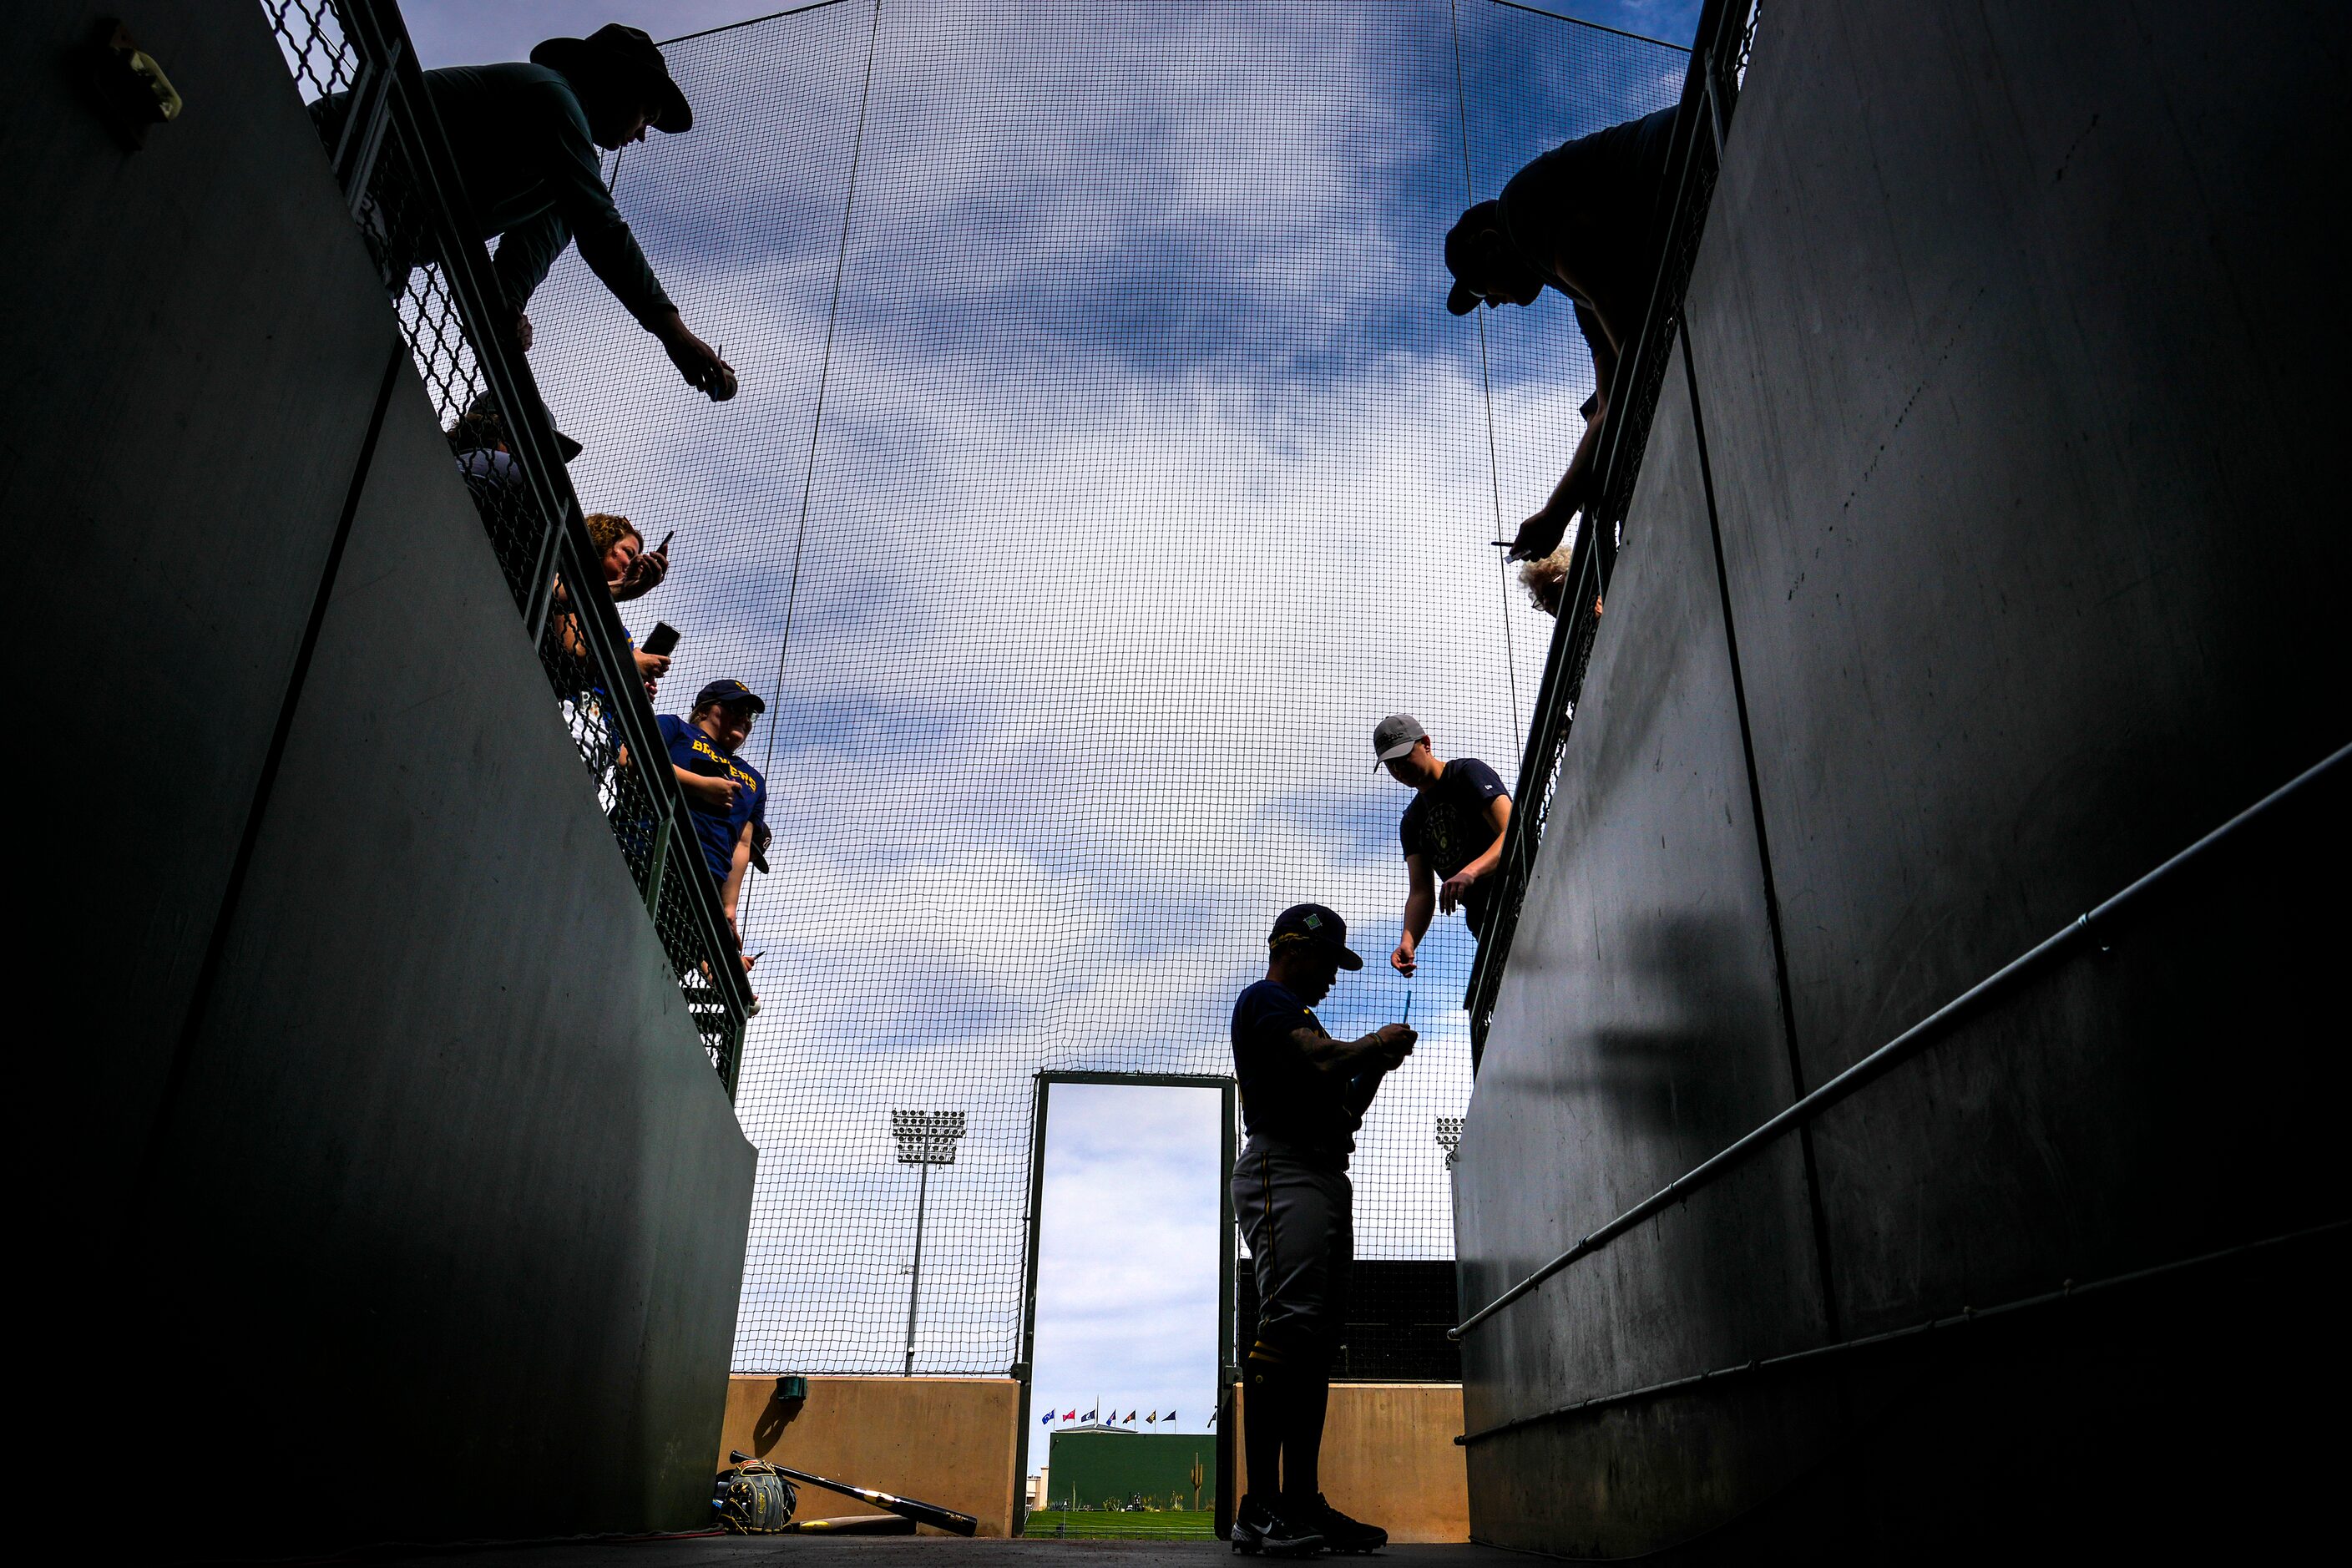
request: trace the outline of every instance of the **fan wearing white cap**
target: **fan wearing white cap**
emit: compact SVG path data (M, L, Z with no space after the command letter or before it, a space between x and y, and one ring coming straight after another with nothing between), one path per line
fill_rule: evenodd
M1493 873L1498 868L1513 803L1496 773L1476 758L1439 759L1427 732L1411 715L1399 713L1385 718L1375 727L1374 744L1378 764L1417 793L1400 822L1400 836L1409 878L1401 938L1389 962L1403 976L1415 973L1417 948L1436 913L1461 910L1475 938L1483 940L1492 912Z

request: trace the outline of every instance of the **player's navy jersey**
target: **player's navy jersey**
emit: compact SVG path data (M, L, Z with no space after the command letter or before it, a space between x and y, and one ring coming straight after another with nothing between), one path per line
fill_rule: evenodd
M1287 988L1268 979L1251 985L1238 997L1232 1018L1232 1035L1236 1077L1246 1131L1254 1138L1266 1139L1300 1152L1332 1156L1343 1163L1353 1149L1353 1132L1360 1120L1346 1100L1348 1081L1320 1073L1307 1062L1290 1036L1300 1027L1326 1033L1313 1011Z

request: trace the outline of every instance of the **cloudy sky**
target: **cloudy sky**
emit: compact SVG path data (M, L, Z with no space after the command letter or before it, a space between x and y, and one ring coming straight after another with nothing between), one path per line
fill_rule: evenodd
M1489 0L1170 5L1130 0L846 0L671 46L698 124L619 161L618 198L688 322L739 366L743 395L716 406L684 390L657 350L571 258L533 300L534 367L561 426L589 445L572 472L584 504L677 536L671 581L625 613L640 636L659 617L685 634L663 707L721 674L745 679L772 703L746 752L772 777L775 871L751 892L747 945L765 953L739 1110L762 1156L737 1355L746 1371L887 1372L902 1364L916 1177L893 1158L891 1109L964 1110L971 1132L929 1192L917 1369L1001 1373L1017 1356L1034 1072L1045 1068L1209 1074L1230 1070L1225 1020L1278 909L1310 897L1339 908L1371 963L1322 1010L1343 1035L1398 1016L1409 987L1386 966L1404 885L1394 828L1407 795L1370 767L1369 730L1388 710L1415 712L1446 755L1478 754L1512 778L1549 627L1503 578L1489 542L1540 501L1576 441L1591 368L1562 307L1448 318L1439 239L1456 212L1544 147L1674 100L1681 56ZM1059 1089L1051 1125L1037 1361L1039 1409L1104 1401L1205 1416L1213 1366L1216 1127L1213 1095ZM1433 1120L1460 1113L1470 1091L1463 994L1471 944L1457 918L1433 930L1411 994L1423 1045L1375 1105L1357 1163L1360 1256L1449 1258L1452 1214ZM741 16L713 2L490 5L409 0L410 25L427 65L521 57L538 38L620 18L669 38ZM1687 39L1696 0L1569 0L1550 8L1653 36Z

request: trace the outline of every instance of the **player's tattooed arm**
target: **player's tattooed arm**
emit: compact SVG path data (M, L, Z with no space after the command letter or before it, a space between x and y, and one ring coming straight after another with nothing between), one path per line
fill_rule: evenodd
M1382 1072L1392 1069L1412 1051L1418 1033L1402 1024L1389 1024L1371 1033L1351 1040L1339 1040L1314 1027L1302 1026L1291 1032L1290 1040L1308 1067L1324 1075L1350 1079L1367 1071Z

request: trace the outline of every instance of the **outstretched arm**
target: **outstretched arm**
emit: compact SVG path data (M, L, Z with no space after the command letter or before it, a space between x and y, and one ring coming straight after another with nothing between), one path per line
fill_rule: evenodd
M660 341L670 360L688 383L719 401L734 396L737 385L732 369L709 346L686 328L676 307L656 279L604 183L601 159L586 122L567 90L547 89L553 97L541 106L536 170L552 195L552 208L501 242L499 270L508 306L520 314L568 238L576 239L583 260L639 323Z
M738 943L741 941L740 927L736 924L740 891L750 861L752 832L751 824L747 822L740 831L731 855L729 873L721 888L722 907L730 927L734 928Z
M1597 394L1591 416L1565 474L1543 506L1523 521L1508 552L1514 560L1537 560L1552 553L1559 546L1574 517L1592 505L1597 458L1607 415L1606 398Z
M1449 913L1458 905L1476 881L1493 873L1499 866L1511 812L1511 801L1507 795L1496 795L1486 804L1486 821L1495 835L1488 847L1445 882L1440 890L1439 900L1444 910Z
M1557 550L1571 521L1580 511L1587 511L1599 499L1593 492L1599 452L1609 413L1611 390L1617 363L1616 347L1599 314L1580 303L1576 308L1577 320L1591 352L1595 375L1595 393L1586 406L1586 425L1565 474L1543 506L1524 521L1508 552L1514 560L1538 560Z
M1404 908L1401 939L1389 962L1401 973L1410 978L1415 972L1417 945L1426 932L1436 909L1433 873L1423 856L1407 855L1408 893Z

